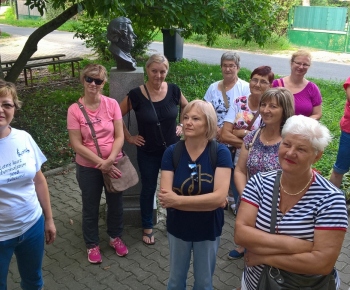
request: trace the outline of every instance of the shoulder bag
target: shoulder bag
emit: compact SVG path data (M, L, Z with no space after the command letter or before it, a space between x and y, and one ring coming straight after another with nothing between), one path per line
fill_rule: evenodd
M122 172L122 176L118 178L111 178L107 173L103 173L103 177L105 186L107 191L111 193L118 193L123 191L137 184L139 180L138 175L128 156L122 151L123 155L121 159L115 164L112 165L115 166ZM93 140L97 150L98 156L102 159L102 155L98 143L95 130L94 129L91 121L83 105L77 100L77 103L85 118L90 128Z
M306 275L298 274L287 271L270 266L265 265L263 270L260 276L258 284L256 290L301 290L303 289L308 290L336 290L336 285L335 281L334 270L328 275ZM275 232L276 219L277 209L277 202L278 198L279 186L281 174L281 170L278 169L276 179L274 185L273 193L272 206L271 216L270 233L274 234Z

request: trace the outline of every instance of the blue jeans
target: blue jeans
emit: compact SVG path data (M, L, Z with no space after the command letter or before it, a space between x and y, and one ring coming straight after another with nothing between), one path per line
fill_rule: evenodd
M80 188L82 192L82 204L83 208L82 227L83 235L86 246L89 248L99 245L99 231L98 226L100 202L103 188L104 186L103 176L101 170L82 166L78 164L76 166L76 177ZM118 193L110 193L105 190L107 208L107 232L109 236L113 238L117 237L121 237L123 229L123 196L122 192Z
M44 251L44 219L42 215L37 222L28 230L23 234L15 238L4 241L0 241L0 290L7 290L7 278L10 262L14 252L15 253L19 272L21 279L21 288L25 290L37 290L42 289L43 285L42 272L42 263Z
M157 156L151 155L137 148L137 160L140 173L142 187L140 195L140 208L141 212L142 224L143 229L153 229L153 212L154 198L157 185L158 174L161 167L162 156Z
M194 283L193 290L213 290L212 281L212 277L214 273L217 253L220 242L220 237L217 237L215 241L187 242L177 238L168 233L168 238L170 254L170 274L167 289L170 290L182 290L186 289L186 283L192 252L193 250L193 259Z
M342 131L340 136L339 145L336 162L333 167L334 171L339 174L344 174L348 172L350 167L350 156L349 152L350 146L350 134Z

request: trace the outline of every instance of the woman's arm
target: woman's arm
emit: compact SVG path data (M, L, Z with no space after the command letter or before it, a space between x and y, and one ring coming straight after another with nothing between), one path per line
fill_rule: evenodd
M234 129L234 125L232 123L228 122L224 122L224 124L221 130L220 135L220 142L222 143L229 144L237 148L239 148L241 147L243 142L242 138L235 136L237 135L233 133ZM244 134L244 130L236 130L238 131L242 131Z
M246 148L244 142L241 147L241 149L239 157L236 166L234 170L234 182L237 190L240 195L242 195L244 189L247 183L247 167L248 151Z
M145 143L145 141L143 137L139 135L132 136L126 126L124 122L123 123L123 127L124 137L127 142L131 144L133 144L137 146L143 146ZM123 116L130 112L133 109L132 106L131 102L129 102L129 96L126 96L119 105Z
M114 129L114 141L113 143L111 152L108 158L96 166L96 168L101 170L103 172L108 172L110 176L110 177L115 178L121 177L121 173L116 167L112 166L115 162L117 155L121 152L124 141L123 127L123 123L122 119L118 119L120 120L115 120L113 121Z
M313 118L317 120L320 120L322 116L322 105L317 106L313 107L312 114L308 117Z
M252 253L249 253L245 256L248 260L247 265L250 266L261 264L266 264L289 271L302 274L326 275L330 273L332 270L340 253L345 234L345 231L337 230L315 230L313 246L311 250L296 254L265 255L256 255Z
M83 145L82 140L81 131L78 129L70 129L68 130L70 143L73 150L80 155L85 159L90 161L92 163L96 164L96 166L102 163L104 160L98 156L92 151L85 146Z
M187 99L184 97L182 93L181 92L180 99L180 103L181 112L179 122L180 124L176 126L176 135L179 136L183 133L183 126L182 128L183 120L183 110L188 103Z
M45 238L46 244L50 244L53 243L56 237L56 230L53 219L49 193L48 187L45 176L43 174L41 170L39 170L36 174L34 178L35 190L45 218Z
M231 172L231 168L225 168L219 167L215 169L214 182L214 191L211 193L193 196L181 196L172 191L173 178L174 174L173 171L168 171L162 170L161 174L160 191L158 195L159 200L163 208L173 208L185 211L211 211L226 205L226 199L229 186Z
M236 243L244 247L249 251L259 255L273 255L294 254L308 252L312 251L313 243L311 242L285 235L271 234L258 229L255 226L258 211L258 207L251 204L243 200L240 205L235 225L234 236L235 243Z

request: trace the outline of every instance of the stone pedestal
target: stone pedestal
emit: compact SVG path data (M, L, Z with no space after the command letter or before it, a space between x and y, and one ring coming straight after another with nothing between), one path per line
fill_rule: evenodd
M119 71L115 68L111 69L109 78L110 88L110 92L109 96L115 99L120 103L131 89L138 87L144 83L144 71L142 67L137 67L136 71ZM131 225L137 227L141 227L141 219L139 202L139 198L141 190L141 178L139 183L128 190L124 191L124 225ZM137 161L137 153L136 146L132 145L125 141L123 148L140 176ZM126 114L123 119L131 134L134 135L138 134L136 117L132 110L130 114ZM154 219L154 224L156 224L157 217L156 208L153 215Z

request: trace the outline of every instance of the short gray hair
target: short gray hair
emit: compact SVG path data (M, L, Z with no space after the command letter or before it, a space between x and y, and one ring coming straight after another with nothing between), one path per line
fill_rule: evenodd
M240 56L236 53L232 51L228 51L224 53L223 54L221 57L221 62L220 64L222 67L223 61L229 60L227 61L234 61L237 67L240 68Z
M312 145L315 149L317 154L319 151L324 152L325 149L331 141L332 139L331 133L327 127L321 124L316 120L312 118L301 115L295 115L287 119L281 133L283 140L287 134L299 135L308 140L309 140Z

